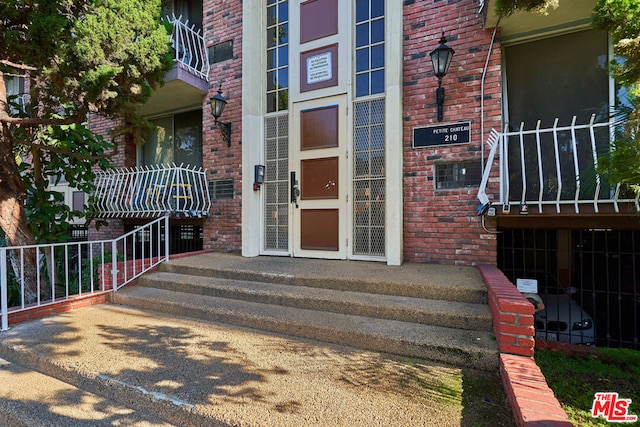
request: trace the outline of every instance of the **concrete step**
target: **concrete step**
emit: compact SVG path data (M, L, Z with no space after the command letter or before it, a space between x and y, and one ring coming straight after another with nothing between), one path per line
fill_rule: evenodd
M487 290L477 270L471 267L424 264L405 264L401 266L388 266L381 263L358 261L332 261L283 257L262 257L246 258L230 254L214 253L172 260L159 266L159 271L186 275L309 287L367 293L485 304L487 300Z
M486 370L495 370L498 366L498 355L497 346L491 332L466 330L411 322L324 311L263 303L142 286L129 286L113 294L113 303L216 322L221 322L306 338L410 357L433 360L457 366L473 367ZM183 279L197 281L193 277Z
M286 306L296 308L410 322L460 329L490 332L492 328L492 318L488 307L484 304L410 297L318 288L305 286L297 286L229 279L206 276L196 276L166 272L159 272L138 278L137 285L179 292L259 303Z

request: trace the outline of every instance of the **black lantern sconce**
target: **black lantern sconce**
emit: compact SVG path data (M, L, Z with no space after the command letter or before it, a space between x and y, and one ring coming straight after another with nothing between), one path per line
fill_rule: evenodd
M438 78L438 87L436 92L437 116L438 121L443 121L443 108L445 95L445 91L442 85L442 79L447 73L454 54L454 50L446 45L447 40L443 30L441 39L439 41L440 45L429 54L431 58L434 71L434 75Z
M225 99L222 95L221 84L216 95L210 98L211 110L215 123L220 129L223 139L227 142L227 147L231 146L231 122L223 123L218 120L222 114L227 103Z

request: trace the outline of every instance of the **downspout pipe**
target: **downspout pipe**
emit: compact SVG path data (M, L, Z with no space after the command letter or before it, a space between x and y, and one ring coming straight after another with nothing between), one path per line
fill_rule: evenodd
M481 170L485 171L484 170L485 166L484 161L485 154L484 145L484 135L485 131L484 126L484 104L485 82L488 66L493 48L496 36L497 30L499 26L501 18L499 18L494 28L491 40L482 74L481 81L481 147Z

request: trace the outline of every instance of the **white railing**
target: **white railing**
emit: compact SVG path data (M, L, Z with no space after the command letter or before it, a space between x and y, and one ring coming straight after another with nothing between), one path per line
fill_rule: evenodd
M598 212L601 204L612 204L615 211L619 212L619 203L633 203L639 211L638 196L623 191L620 184L609 184L598 172L598 158L607 153L615 124L610 122L595 123L595 114L589 123L578 125L575 116L569 126L558 126L557 118L552 128L540 129L540 121L534 130L524 130L524 122L515 132L506 129L502 133L492 130L488 140L490 150L477 197L483 206L489 203L504 205L520 205L524 204L537 206L541 213L545 205L555 206L556 212L560 212L562 205L573 205L576 213L580 213L580 206L593 205L593 211ZM497 200L491 200L486 192L496 156L498 160L500 190Z
M125 285L169 258L169 216L155 220L116 239L110 240L35 245L29 246L0 247L0 292L1 330L8 330L8 315L49 306L82 297L116 290Z
M186 69L203 79L208 81L210 66L208 57L208 53L203 34L201 29L196 29L193 23L190 28L188 20L182 21L182 16L176 17L174 13L171 17L167 16L165 20L173 25L173 30L171 36L171 40L174 52L174 59L182 69Z
M211 204L206 181L206 171L201 168L173 164L169 165L153 165L103 171L96 174L96 207L99 217L105 218L114 217L160 217L168 214L179 217L204 217L208 215Z

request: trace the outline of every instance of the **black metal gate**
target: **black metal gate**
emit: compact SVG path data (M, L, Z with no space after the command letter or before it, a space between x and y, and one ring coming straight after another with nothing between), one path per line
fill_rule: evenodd
M626 230L558 230L508 229L498 234L498 266L514 284L520 279L536 279L539 289L538 293L545 305L545 310L536 312L536 337L543 339L604 346L640 349L640 231Z
M176 254L197 251L203 249L203 227L200 225L184 224L171 224L169 227L169 254ZM158 246L157 242L152 241L156 238L156 233L147 233L138 233L135 243L136 253L141 254L143 253L153 257L164 255L164 245ZM160 226L161 230L160 235L164 235L164 226Z

